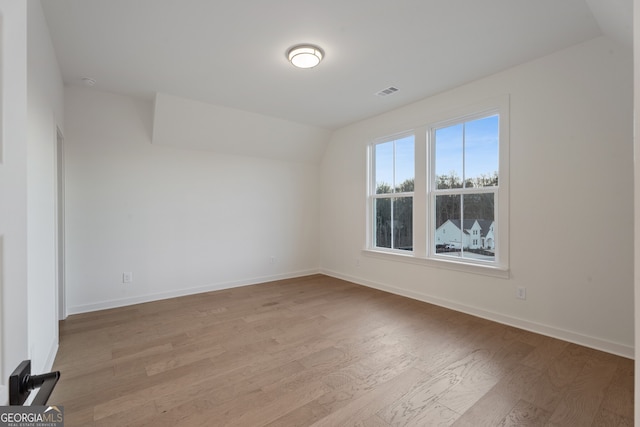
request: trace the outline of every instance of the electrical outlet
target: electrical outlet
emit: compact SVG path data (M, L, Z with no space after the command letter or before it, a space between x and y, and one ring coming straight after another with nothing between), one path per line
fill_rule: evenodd
M131 272L124 272L122 276L122 283L128 284L133 282L133 273Z
M526 288L524 287L517 287L516 292L516 298L523 300L526 300Z

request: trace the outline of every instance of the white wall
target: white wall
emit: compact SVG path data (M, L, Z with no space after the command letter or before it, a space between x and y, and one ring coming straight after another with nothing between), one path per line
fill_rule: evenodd
M635 252L634 259L635 273L634 277L635 301L635 344L640 343L640 229L640 0L634 0L633 6L634 14L633 22L634 32L634 170L635 174L634 179L635 184L634 199L634 221L635 229L634 246ZM635 414L636 426L640 421L640 345L635 345Z
M27 92L28 96L27 171L27 245L28 267L29 358L32 362L32 372L37 373L49 370L53 364L58 343L56 240L56 157L57 127L63 128L63 84L40 1L30 0L28 4L28 36L27 40L28 58Z
M240 110L208 104L199 101L177 97L162 93L157 93L155 98L153 119L152 143L175 148L205 150L234 155L259 157L280 160L317 163L321 158L331 132L325 129Z
M8 377L15 367L28 356L27 281L27 202L26 198L27 190L27 148L25 142L27 138L27 7L25 2L17 2L13 0L0 0L0 103L1 122L0 149L2 159L0 166L0 321L0 405L8 404Z
M65 92L65 131L67 278L68 313L80 312L173 296L318 272L318 214L319 164L312 162L297 162L185 149L151 144L152 104L124 96L76 87L66 87ZM133 283L129 286L122 283L122 272L133 272Z
M374 118L343 128L334 134L326 151L321 170L322 271L363 284L384 289L627 356L633 356L633 175L632 153L632 55L628 50L605 38L599 38ZM504 279L369 257L362 252L365 244L366 146L374 138L409 129L426 123L430 116L476 103L502 94L510 94L510 185L510 279ZM527 301L514 299L517 286L527 287Z

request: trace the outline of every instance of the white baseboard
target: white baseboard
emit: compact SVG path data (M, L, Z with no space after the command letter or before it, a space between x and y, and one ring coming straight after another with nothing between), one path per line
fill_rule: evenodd
M532 332L581 345L631 359L635 358L635 351L634 347L612 342L566 330L497 313L420 293L399 288L394 286L371 281L343 274L333 271L321 269L322 274L391 293L403 296L450 309Z
M258 284L277 280L281 280L321 273L319 269L311 269L275 275L259 277L241 280L211 284L199 287L180 289L164 292L143 295L127 298L105 301L89 304L67 307L67 314L70 315L120 307L166 299L195 294Z
M223 282L200 287L182 289L90 304L68 307L68 311L70 315L126 306L165 299L263 283L278 280L282 280L316 274L323 274L361 285L429 303L532 332L570 342L624 357L634 360L635 354L634 347L625 345L547 325L497 313L417 292L332 271L323 269L314 269L228 282ZM55 352L51 353L48 362L52 367Z

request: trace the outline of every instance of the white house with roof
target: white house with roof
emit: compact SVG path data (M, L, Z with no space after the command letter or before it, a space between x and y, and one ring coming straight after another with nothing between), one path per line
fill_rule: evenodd
M494 231L495 221L491 220L477 219L465 219L462 228L460 219L449 219L436 229L435 238L436 248L439 245L447 245L457 249L461 248L468 249L484 249L493 250L495 247L495 240Z

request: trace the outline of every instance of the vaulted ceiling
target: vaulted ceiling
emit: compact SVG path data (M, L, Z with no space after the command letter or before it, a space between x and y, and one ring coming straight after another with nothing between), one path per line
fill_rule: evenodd
M65 84L81 85L86 77L95 79L97 89L150 98L159 92L325 128L332 129L384 112L598 36L607 35L631 49L632 39L632 0L241 0L56 0L42 2ZM285 53L289 47L302 42L316 43L326 51L326 57L317 68L298 70L288 63ZM385 98L374 94L391 85L400 90Z

